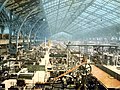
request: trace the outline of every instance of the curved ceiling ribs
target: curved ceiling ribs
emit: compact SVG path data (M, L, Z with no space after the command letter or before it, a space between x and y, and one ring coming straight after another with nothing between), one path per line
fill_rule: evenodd
M41 0L2 0L2 3L0 0L1 5L0 10L2 10L2 12L5 8L6 10L4 11L8 13L7 14L9 20L8 20L10 28L9 26L9 33L11 37L10 38L10 42L17 40L16 41L16 45L14 49L17 49L14 52L16 53L17 52L18 40L23 38L23 40L29 38L29 39L33 37L31 36L34 34L30 34L33 30L35 32L37 31L38 33L39 29L42 33L42 30L47 29L45 28L43 29L44 28L39 28L38 32L36 29L41 25L43 25L42 22L46 22L46 26L47 24L44 13ZM2 17L0 18L0 22L3 23L4 21L5 20L1 19ZM31 27L35 27L34 26L34 23L36 23L35 28L32 28L32 30L31 32ZM39 20L41 21L36 22L36 20L40 19ZM0 14L2 15L2 13ZM7 19L6 17L5 19ZM11 47L10 48L11 50Z
M113 33L118 33L120 32L119 26L120 24L120 4L119 0L59 0L42 0L43 2L43 6L45 11L46 17L48 21L49 27L51 30L53 35L57 33L65 32L71 34L73 37L78 38L84 37L89 38L87 34L89 34L90 31L93 31L96 37L100 37L101 34L105 32L103 31L107 28L110 29L109 27L115 26L119 27L119 30L113 30ZM98 36L97 31L99 30L101 31L99 35ZM107 34L106 32L106 36L108 36ZM112 32L110 32L111 33L112 35Z
M37 32L35 37L44 36L44 38L51 35L51 37L56 37L54 36L61 37L58 35L62 35L61 36L67 35L75 39L77 38L78 39L83 37L87 38L91 37L93 33L96 34L93 36L100 37L104 32L104 36L108 36L109 35L105 35L104 30L108 30L110 31L109 34L110 36L113 35L112 32L115 35L120 32L120 27L119 29L120 21L120 2L117 0L2 0L0 1L1 5L0 10L2 10L0 13L1 18L0 19L1 24L5 24L10 19L11 24L9 25L12 32L12 35L18 38L19 38L20 35L17 33L20 33L24 35L23 37L26 38L34 38L30 35L33 35L33 32ZM110 28L108 27L114 27L114 30L109 30ZM89 35L88 34L92 31L94 32ZM99 31L99 34L97 34L97 31ZM33 10L33 11L31 14L30 12ZM40 30L39 29L38 31L39 27L41 27ZM67 38L65 37L64 37L65 39ZM44 24L42 23L45 22ZM117 30L116 28L117 26Z

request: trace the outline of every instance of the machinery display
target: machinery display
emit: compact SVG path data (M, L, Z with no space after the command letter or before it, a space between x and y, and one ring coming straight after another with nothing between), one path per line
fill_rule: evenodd
M100 45L96 46L92 45L72 45L68 44L70 45L66 45L66 48L56 47L58 46L52 47L54 46L50 47L39 46L35 48L34 48L30 51L24 51L24 53L18 54L16 58L16 56L7 56L1 57L1 82L1 87L3 86L2 85L6 85L7 80L11 83L12 83L8 90L13 90L13 89L17 90L19 89L24 90L38 90L36 89L44 90L42 89L49 90L62 90L60 89L69 90L109 90L113 89L115 90L119 90L120 82L119 83L120 77L120 75L106 67L108 65L113 66L114 64L118 66L116 67L119 68L119 56L114 56L113 57L112 53L106 55L107 52L110 52L107 50L110 50L109 47L117 47L118 46L113 46L105 45L107 46ZM97 71L102 72L103 75L106 74L110 75L111 79L110 83L111 82L115 82L113 83L117 85L110 86L106 84L108 83L102 79L98 77L100 73L96 73ZM93 46L93 50L97 52L90 52L94 54L91 55L86 52L83 52L77 49L72 50L73 46L76 47L81 47L88 46L86 47ZM107 49L102 49L106 51L99 51L102 50L95 47L99 47L105 48ZM117 57L118 60L116 60L116 62L111 61L116 57ZM23 51L21 49L19 52ZM114 49L116 52L116 48ZM17 88L19 88L18 89L14 89Z

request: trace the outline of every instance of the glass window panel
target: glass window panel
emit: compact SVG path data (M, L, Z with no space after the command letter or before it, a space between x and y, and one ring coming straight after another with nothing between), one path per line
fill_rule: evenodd
M99 10L94 13L101 15L102 15L106 13L106 12L102 10Z
M102 6L105 2L102 0L96 0L94 3L99 5Z
M103 23L106 24L108 26L113 25L111 23L107 22Z
M115 20L117 23L120 23L120 18L119 18Z
M117 7L116 5L110 3L108 4L107 5L107 6L113 8L113 9Z
M112 14L107 14L107 15L103 17L111 19L116 18L116 16Z
M89 23L92 25L96 25L96 23L92 21Z
M107 5L104 7L110 10L113 10L116 9L110 6Z
M116 6L120 6L120 3L117 2L113 0L111 3L112 4Z
M87 10L92 12L96 11L97 8L90 6L90 7L85 10Z
M83 12L81 15L81 17L85 17L89 15L88 13Z
M98 18L96 17L92 15L91 15L87 18L91 20Z
M84 19L80 16L78 16L78 18L79 20Z
M117 13L120 13L120 7L115 10Z

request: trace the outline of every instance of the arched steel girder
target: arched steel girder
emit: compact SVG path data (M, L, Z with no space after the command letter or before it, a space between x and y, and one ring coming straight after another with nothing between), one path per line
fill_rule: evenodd
M35 35L33 41L35 41L36 37L38 32L46 28L47 27L49 27L47 25L45 26L40 30L39 29L43 26L41 25L37 30L35 33Z
M2 15L1 14L0 20L1 20L3 25L7 25L7 23Z
M30 30L29 33L28 37L30 41L31 32L32 34L33 29L36 25L41 19L40 17L33 25Z
M22 27L24 29L20 30L24 32L27 34L28 37L31 31L40 20L41 18L42 20L43 16L42 17L40 12L40 15L35 16L29 19L29 18L33 13L29 16L28 16L27 20ZM39 16L39 17L38 18L38 16ZM41 17L40 18L40 16L41 16ZM27 26L27 27L26 28L26 26Z
M27 40L28 45L30 40L29 39L29 33L31 28L32 30L34 25L31 24L33 23L28 23L31 21L27 20L27 22L25 22L22 28L23 28L21 31L22 35L23 39L22 37L23 41L23 45L27 45L26 44L25 40ZM25 48L28 49L28 47ZM36 21L36 20L35 19L35 21ZM27 27L26 28L26 26L27 26Z
M41 27L45 24L41 24L43 25L40 25L40 28L39 26L35 33L34 37L35 38L39 30L40 31L41 31L45 28L49 26L47 26ZM41 29L41 30L38 29L42 28ZM36 39L34 39L34 40L35 40Z
M38 9L38 7L35 8L30 12L28 14L25 18L20 26L20 28L18 30L16 41L16 54L18 50L17 46L18 48L18 40L20 32L24 24L27 20L27 19L32 13Z
M0 12L1 12L3 8L9 0L5 0L5 1L0 8Z
M34 28L36 25L41 19L40 17L34 24L31 29L28 36L28 40L29 46L28 46L30 49L31 39L31 34L34 29ZM43 23L37 28L41 27L41 25L45 24Z
M2 23L2 25L4 28L2 31L3 34L6 27L10 27L9 20L10 20L8 15L9 11L8 14L5 10L7 9L2 9L0 13L0 20Z
M8 26L9 17L7 12L5 10L1 10L0 12L1 14L1 18L0 16L2 23L3 21L4 27L5 25Z
M2 18L0 16L0 19L4 25L4 22Z

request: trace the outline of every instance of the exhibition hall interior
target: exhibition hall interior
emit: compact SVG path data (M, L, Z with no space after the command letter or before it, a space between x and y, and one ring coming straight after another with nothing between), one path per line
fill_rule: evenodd
M0 0L0 90L120 90L120 0Z

